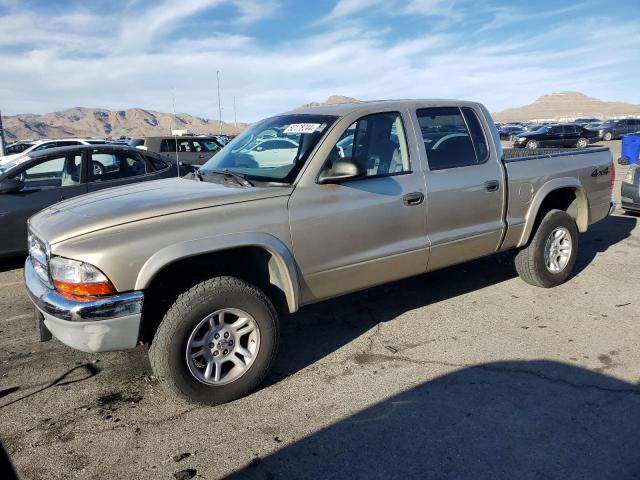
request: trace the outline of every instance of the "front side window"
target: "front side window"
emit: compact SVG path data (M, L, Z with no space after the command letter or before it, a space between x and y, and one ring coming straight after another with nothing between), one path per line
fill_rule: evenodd
M204 176L209 171L219 169L227 169L231 172L246 176L249 179L284 182L289 183L293 181L319 140L336 120L335 116L321 115L292 114L273 117L257 123L237 137L199 169Z
M26 169L14 176L25 184L23 190L37 190L71 186L80 184L80 180L82 159L80 154L54 157Z
M351 158L368 177L385 176L411 171L405 133L400 114L396 112L369 115L361 118L348 127L334 147L325 168L331 168L331 163L342 158Z
M480 132L475 133L478 143L475 147L461 111L458 107L435 107L431 108L420 109L416 112L421 130L427 156L428 163L431 170L437 170L481 164L488 158L488 150L485 139L483 147L479 138ZM473 129L481 128L480 124ZM476 156L476 147L479 151ZM471 118L469 113L466 118Z
M91 168L89 168L89 181L94 182L99 182L123 179L146 174L146 165L143 159L139 155L132 153L119 152L117 153L93 153L91 159Z

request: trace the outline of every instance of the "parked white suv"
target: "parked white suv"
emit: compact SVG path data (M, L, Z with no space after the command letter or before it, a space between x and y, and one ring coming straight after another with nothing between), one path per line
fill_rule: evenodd
M48 140L35 142L32 146L19 153L10 155L0 156L0 165L5 164L19 157L26 156L32 152L53 148L67 146L101 144L107 143L103 140L83 139L75 139L72 138L66 139Z

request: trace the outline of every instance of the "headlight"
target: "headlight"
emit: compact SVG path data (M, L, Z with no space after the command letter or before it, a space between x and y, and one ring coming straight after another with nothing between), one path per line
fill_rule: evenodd
M50 281L48 271L48 250L46 244L29 231L28 234L28 250L32 265L37 275L45 284L50 285Z
M76 296L93 296L106 295L115 293L115 289L107 277L98 269L92 265L83 262L62 257L53 257L50 261L49 269L54 286L60 293Z
M527 138L525 137L518 137L515 139L519 142L526 142Z

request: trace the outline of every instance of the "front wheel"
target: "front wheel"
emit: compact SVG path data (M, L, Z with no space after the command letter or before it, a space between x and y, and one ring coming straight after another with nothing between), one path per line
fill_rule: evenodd
M588 146L588 141L586 138L582 137L580 138L579 138L576 144L576 147L580 148L584 148Z
M277 352L279 332L278 318L272 303L259 289L239 279L232 277L217 277L197 284L179 296L167 312L158 329L149 350L150 361L155 375L170 392L190 402L212 405L228 402L248 394L260 384L270 369Z
M604 140L607 141L611 141L613 137L611 132L606 132L603 137Z
M526 148L530 149L534 149L538 148L538 142L535 140L529 140L526 144Z
M572 271L576 259L578 247L578 233L576 224L573 218L563 210L550 210L543 217L533 237L528 245L517 253L515 260L516 269L520 277L526 282L532 285L547 288L555 287L565 282Z

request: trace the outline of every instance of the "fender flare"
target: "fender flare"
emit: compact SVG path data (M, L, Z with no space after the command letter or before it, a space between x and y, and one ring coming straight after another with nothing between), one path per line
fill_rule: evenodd
M570 188L574 191L578 204L578 210L576 220L577 227L580 232L585 232L589 224L589 208L588 199L585 193L583 186L577 178L567 177L559 177L551 180L545 183L536 193L527 212L525 219L525 226L517 246L524 246L528 242L534 226L538 213L543 202L550 193L557 190L565 188Z
M279 285L285 295L289 311L293 313L299 309L300 294L298 269L292 254L287 246L279 239L271 234L263 233L247 233L221 235L176 243L167 246L152 255L144 264L138 274L135 284L135 290L142 290L148 287L155 275L168 265L180 260L199 255L213 253L240 247L257 247L262 248L270 253L272 258L269 267L274 268Z

